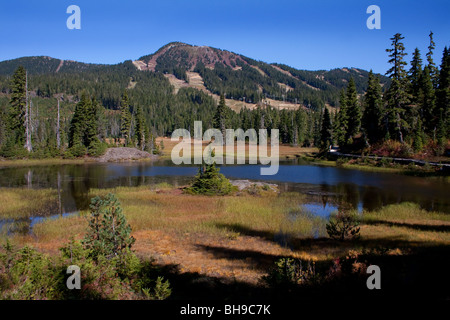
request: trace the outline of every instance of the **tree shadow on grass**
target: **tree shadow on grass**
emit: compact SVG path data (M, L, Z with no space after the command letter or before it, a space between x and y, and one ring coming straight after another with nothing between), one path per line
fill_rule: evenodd
M275 261L286 256L282 255L278 255L265 253L259 251L249 250L242 250L231 248L215 246L205 245L197 245L197 247L206 251L213 254L216 259L226 259L230 261L239 261L239 260L247 262L251 267L264 271L266 271L273 266L274 261Z
M380 238L364 238L356 240L337 241L326 237L313 238L309 237L301 237L294 234L284 234L263 230L255 230L239 224L225 224L216 224L216 227L240 233L242 235L253 237L258 237L277 244L283 247L287 247L294 250L299 250L308 251L319 253L322 251L336 249L349 250L353 248L377 248L381 247L386 248L402 248L428 246L430 244L426 242L404 240L400 237L393 236Z
M450 299L450 245L437 245L424 241L408 241L398 237L371 238L340 242L325 238L296 238L292 236L291 241L293 247L306 251L323 250L337 248L348 250L355 249L360 250L365 248L358 261L367 265L376 265L380 266L382 277L382 290L368 290L366 283L368 274L348 275L333 278L319 285L309 286L297 286L293 289L270 290L266 293L282 299L290 299L294 297L314 297L345 298L416 299ZM273 263L281 257L252 251L246 251L220 247L202 246L206 250L213 253L218 258L224 258L232 260L249 258L252 263L263 271L267 265L269 271L271 259ZM260 237L269 241L277 242L275 232L255 230L238 224L221 224L217 227L235 231L247 236ZM318 272L326 274L335 261L331 258L321 262ZM400 249L399 253L392 252L388 249ZM426 231L434 230L425 226Z
M382 301L450 299L450 246L432 244L418 241L412 242L393 237L370 239L363 239L353 242L339 242L324 238L314 239L301 239L293 237L294 247L300 247L304 251L339 247L347 249L376 249L361 253L357 262L367 265L378 265L381 270L381 290L368 290L366 282L370 274L350 272L327 277L336 260L334 255L317 263L317 272L323 280L318 283L285 287L255 285L231 278L209 276L193 272L181 272L178 265L164 265L152 264L148 276L155 279L160 275L169 280L172 290L169 300L189 300L206 301L219 300L223 301L260 299L282 301L337 301L373 301L378 299ZM268 272L282 256L268 254L251 250L244 250L200 244L200 247L209 252L219 259L227 259L231 261L246 260L257 269ZM217 226L249 236L258 237L275 242L275 233L266 231L255 230L238 224L222 224ZM388 253L388 248L403 248L400 253ZM346 259L341 256L341 263ZM351 263L349 271L353 268Z
M231 278L207 276L196 272L181 272L179 265L173 264L165 265L153 263L147 271L147 277L156 279L159 276L163 276L165 280L169 280L172 289L172 293L168 300L209 300L252 299L263 299L268 297L267 289L262 287L243 282L237 281Z
M369 221L364 221L364 224L369 225L381 225L391 227L403 227L411 229L420 231L441 232L450 232L450 225L432 225L418 224L414 224L403 222L396 222L380 220L367 220Z
M432 246L407 255L390 255L375 253L361 254L359 261L368 265L378 265L381 270L381 290L368 290L366 282L370 275L363 273L346 273L327 278L328 273L333 263L333 259L326 260L317 265L317 273L321 275L322 282L309 284L289 286L274 286L254 285L224 277L218 277L206 276L199 273L181 272L178 265L153 265L151 277L162 276L170 281L173 293L168 300L195 300L202 301L223 300L247 300L256 299L280 301L313 301L317 299L339 301L357 301L371 299L386 301L412 300L450 299L449 287L450 285L449 266L450 246ZM226 258L232 260L249 258L256 263L258 268L269 271L273 265L270 260L277 261L282 256L261 254L257 252L210 246L202 246L207 252L212 252L220 259Z

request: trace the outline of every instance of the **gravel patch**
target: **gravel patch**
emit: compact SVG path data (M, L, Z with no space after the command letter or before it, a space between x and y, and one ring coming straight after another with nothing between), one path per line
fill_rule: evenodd
M95 159L99 162L106 162L125 161L134 160L147 159L151 159L155 160L159 157L157 155L153 155L147 152L143 151L134 148L122 147L117 148L109 148L104 155Z

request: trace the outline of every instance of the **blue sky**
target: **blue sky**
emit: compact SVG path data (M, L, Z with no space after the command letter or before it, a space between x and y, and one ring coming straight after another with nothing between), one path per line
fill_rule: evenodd
M427 51L429 30L433 31L436 44L435 61L440 64L443 48L450 45L450 0L413 1L409 0L355 0L343 1L333 0L297 1L275 0L156 0L98 1L72 0L32 1L16 0L3 2L0 8L0 61L24 56L41 55L92 63L117 63L151 53L169 42L178 41L196 45L207 45L236 52L258 60L283 63L301 69L315 70L342 67L357 67L382 73L388 69L386 48L390 46L390 37L397 32L404 34L408 63L415 47L419 48L424 59ZM73 4L81 7L81 30L70 30L66 28L67 7ZM367 7L374 4L381 8L381 30L370 30L366 27Z

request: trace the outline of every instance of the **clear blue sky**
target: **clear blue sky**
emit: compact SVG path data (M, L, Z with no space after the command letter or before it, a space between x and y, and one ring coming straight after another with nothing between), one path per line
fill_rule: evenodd
M236 52L258 60L283 63L297 68L312 70L342 67L357 67L382 73L388 69L386 49L390 46L390 37L397 32L404 34L408 63L415 47L419 48L424 59L427 51L429 30L434 31L436 44L435 61L440 64L443 48L450 45L450 0L415 1L411 0L352 0L348 1L328 0L274 0L131 0L123 1L77 0L27 1L23 0L5 1L0 5L0 61L24 56L41 55L92 63L117 63L151 53L169 42L178 41L196 45L207 45ZM66 26L67 15L66 10L71 3L81 7L81 30L69 30ZM381 8L381 30L370 30L366 27L367 7L374 4Z

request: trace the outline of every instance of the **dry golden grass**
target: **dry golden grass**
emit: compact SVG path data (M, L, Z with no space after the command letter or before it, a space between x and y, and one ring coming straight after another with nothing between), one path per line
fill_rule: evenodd
M57 204L57 194L56 190L48 189L31 190L24 188L0 188L0 219L15 218L22 218L34 215L40 216L48 214L50 210L54 209Z
M310 156L318 153L318 148L305 148L297 146L283 144L279 146L279 158L298 158L304 156ZM155 140L158 145L163 141L164 148L162 151L162 158L170 158L172 150L179 142L177 141L171 141L171 137L159 137ZM249 146L247 142L245 146L245 151L246 159L248 159L249 151ZM209 146L209 142L205 141L202 144L202 152ZM194 146L192 141L191 146L191 155L194 156ZM234 150L235 156L237 153L237 145L235 145ZM224 145L223 151L223 155L226 155L226 149ZM268 153L270 156L271 149L269 144L268 149ZM222 154L216 152L217 157ZM256 148L257 152L259 152L259 148Z
M370 247L386 246L396 254L405 254L409 248L443 245L450 245L450 217L444 214L427 212L411 204L404 204L389 206L375 212L364 212L361 228L361 241L340 243L328 240L324 228L326 221L303 212L301 206L305 199L298 193L275 194L262 196L236 196L214 197L182 194L180 190L164 185L132 188L124 187L109 189L91 190L89 196L104 195L110 192L115 193L122 203L124 212L133 230L133 235L136 239L134 249L139 256L146 258L152 257L160 264L178 264L182 272L198 272L207 276L235 278L239 281L256 283L278 257L289 256L312 260L329 260L346 254L349 250ZM83 237L87 227L86 215L45 221L34 226L34 235L14 236L13 241L17 244L30 244L39 249L53 254L72 236L79 239ZM292 214L296 215L297 219L292 219ZM17 198L10 197L13 202Z
M83 159L68 159L55 158L51 159L30 159L8 160L0 159L0 168L5 167L10 167L31 166L45 166L49 165L72 164L81 164L85 162L85 160Z

